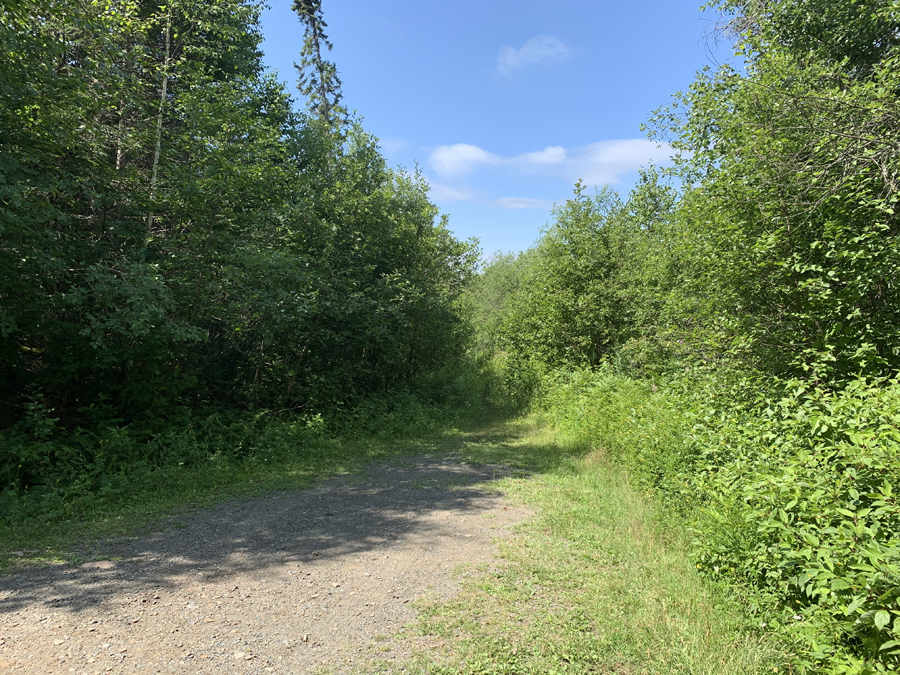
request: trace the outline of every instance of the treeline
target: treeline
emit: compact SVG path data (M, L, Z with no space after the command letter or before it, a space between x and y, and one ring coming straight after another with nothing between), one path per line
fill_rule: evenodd
M500 402L531 403L602 451L627 464L693 535L692 553L701 572L730 586L752 613L757 630L776 630L794 654L788 666L794 673L891 673L900 666L900 510L896 496L900 474L900 251L897 207L900 172L900 7L890 0L724 0L713 4L722 14L721 30L734 41L746 67L702 70L689 90L653 115L647 126L652 137L672 143L679 155L673 170L648 170L626 198L606 188L592 195L579 185L533 248L518 256L499 256L488 265L469 297L484 367L494 375L488 394Z
M0 488L6 498L78 488L87 492L130 463L182 464L192 458L161 439L193 430L197 421L222 416L289 414L305 418L405 386L457 358L465 348L466 330L456 301L473 269L476 253L472 244L456 241L439 217L422 178L388 168L374 140L344 112L318 1L297 1L298 37L306 32L299 67L307 111L297 113L290 94L261 64L260 4L250 0L177 0L165 4L143 0L13 0L0 7Z

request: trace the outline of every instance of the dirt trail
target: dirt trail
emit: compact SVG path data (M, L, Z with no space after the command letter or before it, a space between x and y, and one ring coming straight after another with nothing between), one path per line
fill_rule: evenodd
M404 659L415 642L385 640L416 617L412 602L425 595L448 597L457 588L450 572L459 565L491 562L495 553L494 540L530 514L509 504L487 484L504 474L498 467L470 466L451 456L432 454L371 466L362 474L331 479L313 489L232 503L180 517L169 530L138 539L109 544L92 556L95 560L77 567L61 565L0 577L0 671L45 674L167 673L298 674L324 670L341 673L357 669L369 659Z

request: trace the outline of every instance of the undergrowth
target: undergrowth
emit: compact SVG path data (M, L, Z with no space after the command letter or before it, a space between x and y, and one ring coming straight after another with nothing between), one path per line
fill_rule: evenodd
M456 393L425 391L364 399L351 408L306 417L235 414L190 415L155 430L109 424L104 427L41 438L33 433L0 432L0 476L7 488L0 492L0 569L14 563L33 563L72 558L74 545L91 537L112 535L144 527L158 517L191 506L211 505L231 496L250 496L271 490L304 487L323 475L350 470L362 463L387 455L421 451L423 444L493 414Z
M803 673L864 674L895 671L900 664L900 522L896 493L900 464L900 384L896 381L857 380L840 390L817 388L801 381L762 382L719 376L662 386L633 380L607 371L581 371L548 378L539 405L560 429L577 435L612 458L659 498L693 536L689 551L696 566L708 578L728 584L754 615L758 624L790 641L796 653L790 668Z

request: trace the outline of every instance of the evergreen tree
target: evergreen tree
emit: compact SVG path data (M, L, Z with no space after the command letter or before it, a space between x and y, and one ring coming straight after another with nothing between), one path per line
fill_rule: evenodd
M323 18L321 0L295 0L291 7L298 15L304 26L305 32L300 64L295 64L299 74L298 89L307 101L307 105L314 118L321 120L331 129L336 129L347 122L347 111L342 105L341 81L334 63L326 59L324 53L332 50L332 45L324 31L327 26Z

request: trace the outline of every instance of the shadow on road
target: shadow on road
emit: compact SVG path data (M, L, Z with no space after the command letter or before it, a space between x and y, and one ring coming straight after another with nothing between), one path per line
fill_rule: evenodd
M500 466L470 465L439 452L367 466L361 474L332 478L311 489L225 503L213 509L195 511L168 522L168 529L141 538L102 544L87 556L95 560L106 559L106 564L77 566L58 565L0 577L0 613L10 613L39 604L64 612L81 613L102 607L113 595L138 594L184 584L186 579L207 582L249 575L262 580L271 569L314 565L346 556L368 552L389 555L391 550L413 536L418 542L433 536L463 536L457 528L442 532L442 516L465 517L483 512L502 498L490 483L509 474L509 470ZM488 432L484 438L469 438L470 443L501 443L503 435Z

